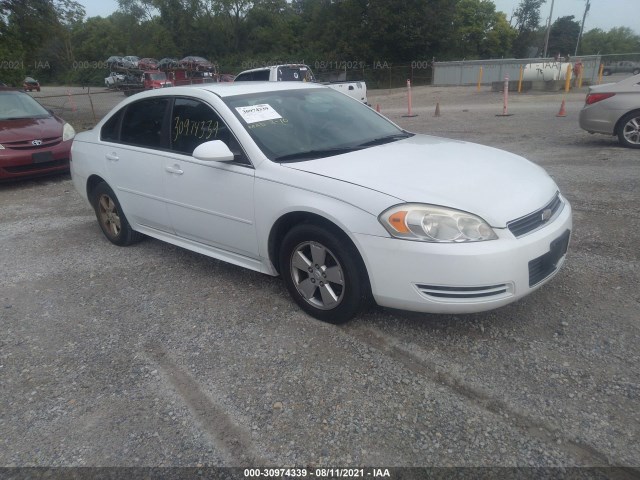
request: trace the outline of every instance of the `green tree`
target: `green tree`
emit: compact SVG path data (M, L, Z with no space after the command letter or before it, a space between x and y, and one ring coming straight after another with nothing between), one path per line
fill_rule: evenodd
M459 0L456 7L454 18L454 27L453 38L455 39L456 51L459 57L468 58L480 58L509 55L515 32L509 25L504 14L496 12L494 2L486 0Z
M3 0L2 5L3 15L5 19L5 27L6 35L11 37L22 46L23 60L26 65L33 66L37 61L48 60L42 58L43 47L52 39L52 26L57 27L58 23L53 2L49 0L34 0L27 2L19 0Z
M582 55L597 54L616 54L636 52L640 51L640 36L628 27L616 27L607 32L596 28L584 33L581 42L580 51Z
M299 31L300 19L290 4L285 0L261 0L256 3L246 16L246 28L247 36L245 44L247 51L255 55L276 57L282 55L291 56L299 47L299 41L295 34Z
M38 77L42 80L47 81L64 76L65 72L72 68L72 63L74 59L73 48L71 41L71 30L75 24L82 21L85 14L84 8L77 2L73 0L31 0L27 2L19 0L3 0L0 4L3 20L3 36L12 43L21 46L11 48L14 57L19 51L27 74Z
M548 52L551 54L559 53L563 56L571 55L575 50L576 45L580 31L580 26L579 22L575 21L573 15L558 18L551 26L549 37L549 41Z
M540 25L540 11L541 7L547 0L522 0L515 11L513 17L515 21L515 28L517 31L517 35L513 42L513 52L516 57L522 58L537 55L531 51L537 51L542 42L542 33L539 29Z
M496 17L493 23L491 30L488 31L483 43L481 53L482 58L491 58L504 57L513 55L513 44L517 36L517 31L507 22L506 15L502 12L497 12Z

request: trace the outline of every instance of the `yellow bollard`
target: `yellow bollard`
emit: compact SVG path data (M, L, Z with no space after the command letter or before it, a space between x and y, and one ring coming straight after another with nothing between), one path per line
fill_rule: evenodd
M578 88L580 89L582 88L583 78L583 69L580 69L579 75L578 78Z
M518 93L522 93L523 72L523 67L521 64L520 69L518 87Z
M571 75L572 71L572 67L571 65L567 65L566 77L565 82L565 93L568 93L570 89Z
M477 90L479 93L481 89L481 85L483 74L483 69L482 65L479 69L478 76L477 86Z
M598 77L598 85L601 84L603 75L604 65L605 64L600 64L599 72Z

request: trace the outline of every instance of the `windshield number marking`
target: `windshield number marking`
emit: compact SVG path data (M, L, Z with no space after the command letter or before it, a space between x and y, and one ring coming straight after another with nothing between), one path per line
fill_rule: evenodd
M174 143L180 136L192 136L206 141L213 137L213 138L217 138L219 127L219 121L209 120L195 121L187 118L182 120L180 116L176 116L174 119L173 133L174 131L173 139Z

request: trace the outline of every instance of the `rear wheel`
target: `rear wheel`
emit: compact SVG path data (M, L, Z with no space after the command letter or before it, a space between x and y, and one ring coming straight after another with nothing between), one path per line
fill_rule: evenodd
M638 69L634 69L633 72L634 75L640 74L640 69L636 68Z
M609 76L611 73L611 71L607 69L603 70L603 75L605 76Z
M620 122L620 125L618 129L618 136L620 143L624 146L631 148L640 148L640 111L628 113Z
M348 241L321 227L314 225L299 225L290 230L283 240L280 251L280 271L289 292L298 305L306 312L317 319L334 324L344 323L357 315L368 302L369 296L369 283L358 252Z
M121 246L126 246L140 241L144 236L132 229L123 212L118 200L113 191L106 183L102 182L97 185L92 193L92 203L94 207L99 225L107 239L116 245Z

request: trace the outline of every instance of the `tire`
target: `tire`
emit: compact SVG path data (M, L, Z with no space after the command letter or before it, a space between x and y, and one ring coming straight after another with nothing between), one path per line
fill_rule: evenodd
M634 69L632 73L635 75L640 74L640 69Z
M603 71L603 75L605 76L609 76L611 73L611 71L606 69L604 70Z
M370 302L370 287L364 265L358 252L348 239L343 239L327 229L311 224L302 224L293 228L286 234L280 247L280 271L288 291L295 301L305 312L319 320L334 324L344 323L354 317Z
M640 148L640 111L635 111L624 116L620 121L617 134L620 143L624 146L630 148Z
M112 189L106 183L101 182L93 189L91 197L91 202L94 207L99 226L109 241L114 244L120 246L127 246L140 241L143 237L143 235L133 230L130 225L123 212L119 202Z

